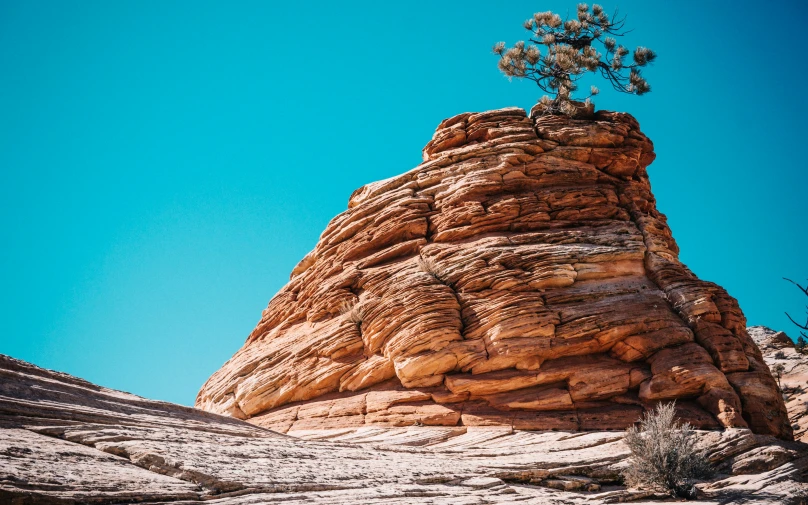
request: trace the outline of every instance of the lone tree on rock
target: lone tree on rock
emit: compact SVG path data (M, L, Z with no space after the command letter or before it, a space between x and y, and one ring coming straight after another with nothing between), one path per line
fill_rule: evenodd
M641 69L656 59L656 53L645 47L636 47L631 62L625 61L631 50L616 42L616 38L624 35L625 18L616 18L617 12L611 19L600 5L577 4L577 18L564 20L559 15L552 12L540 12L524 22L524 28L532 33L528 42L520 41L508 48L504 42L498 42L492 50L500 56L498 67L506 76L532 80L545 92L554 96L543 96L540 101L546 113L560 113L572 115L576 109L572 99L573 92L578 89L577 81L588 72L599 73L619 92L640 95L650 92L650 86L641 73ZM590 106L590 98L600 91L593 85L585 105Z

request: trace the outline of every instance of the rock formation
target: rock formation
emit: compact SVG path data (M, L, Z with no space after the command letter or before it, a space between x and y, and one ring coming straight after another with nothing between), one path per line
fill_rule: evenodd
M796 350L794 341L784 332L777 332L763 326L748 327L748 332L763 353L766 362L771 369L778 364L783 365L783 371L778 380L785 399L790 422L793 430L795 439L804 442L808 442L808 354L801 354Z
M281 431L370 425L503 426L528 430L596 430L625 428L657 402L676 400L680 416L701 428L748 427L754 432L789 439L793 436L781 395L758 349L746 331L744 317L736 301L719 286L700 280L677 260L678 249L663 215L656 209L646 168L654 159L653 145L630 114L601 111L588 118L573 119L508 108L480 113L465 113L443 121L423 151L423 163L405 174L361 187L349 199L348 210L332 219L314 250L293 269L290 281L271 301L243 347L201 387L196 406Z
M508 503L554 505L576 505L623 502L647 497L650 493L629 491L617 485L628 451L619 432L519 432L507 427L365 427L297 432L304 439L281 435L238 420L100 387L69 375L45 370L0 354L0 503L22 505L120 504L125 503L239 505L272 503L297 504L457 504ZM804 443L783 441L743 429L697 432L698 440L718 472L713 481L699 484L700 505L716 505L720 503L797 504L808 495L808 451Z

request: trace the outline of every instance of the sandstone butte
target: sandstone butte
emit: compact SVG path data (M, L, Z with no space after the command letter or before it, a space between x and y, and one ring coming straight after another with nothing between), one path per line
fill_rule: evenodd
M292 271L290 281L270 302L243 347L203 384L195 406L282 432L372 425L505 426L520 430L623 430L658 402L676 401L680 417L701 429L747 427L756 433L793 438L782 396L757 346L747 333L745 318L736 300L717 284L698 279L678 258L678 249L664 215L657 210L646 167L655 159L653 145L630 114L601 111L584 119L528 113L519 107L477 113L464 113L443 121L423 151L423 163L402 175L363 186L351 195L347 210L331 220L316 246Z

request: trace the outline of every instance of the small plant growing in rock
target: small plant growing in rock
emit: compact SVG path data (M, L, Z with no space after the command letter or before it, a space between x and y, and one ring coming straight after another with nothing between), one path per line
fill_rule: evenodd
M785 355L784 351L779 351L774 354L775 359L785 359L786 356Z
M668 493L677 497L690 498L695 496L695 481L711 477L713 471L705 455L695 448L696 438L691 426L687 423L681 424L675 414L675 403L660 404L652 411L645 414L637 426L630 427L626 432L624 440L632 454L628 466L622 473L625 483L630 487Z
M611 18L600 5L595 4L590 7L583 3L577 6L576 18L562 20L561 16L552 12L540 12L524 22L524 28L531 33L528 42L520 41L508 48L504 42L497 43L492 50L500 57L498 68L510 78L528 79L535 82L541 90L547 93L540 101L545 113L574 115L578 107L573 103L573 94L578 88L577 82L588 73L599 73L617 91L631 94L642 95L651 91L651 87L642 75L641 69L656 60L656 52L641 46L631 51L615 39L624 35L625 18L617 18L617 11ZM600 91L592 85L585 106L590 107L589 99ZM631 61L626 60L631 53Z
M805 337L801 335L797 340L795 344L795 348L799 353L804 354L808 354L808 341Z
M778 388L782 391L781 382L781 378L785 371L785 367L782 363L777 363L771 367L771 371L773 376L777 379Z

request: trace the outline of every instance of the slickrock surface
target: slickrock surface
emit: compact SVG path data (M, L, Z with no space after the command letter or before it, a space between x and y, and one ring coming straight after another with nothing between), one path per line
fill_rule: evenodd
M654 159L653 145L629 114L600 111L590 120L541 115L532 121L521 108L510 108L480 113L465 113L443 121L423 151L424 163L403 175L366 185L352 194L346 211L332 219L314 250L293 270L290 281L272 300L243 347L201 387L196 406L280 431L371 426L502 426L525 430L588 430L623 429L659 401L677 400L681 416L700 428L736 427L789 440L792 434L783 400L757 346L746 332L745 319L736 301L719 286L700 280L678 261L678 249L663 215L656 210L646 168Z
M651 504L652 495L627 491L616 484L628 453L618 432L524 432L505 427L366 427L296 432L307 440L278 434L238 420L111 390L0 355L0 503L22 504L205 503L223 505L330 503L466 504L513 503L564 505L611 503L627 500ZM741 429L699 432L700 442L719 471L714 480L700 484L700 504L738 503L797 504L808 494L808 446Z
M779 380L786 402L789 417L794 433L795 439L804 442L808 442L808 355L797 353L794 343L784 332L777 332L763 326L754 326L747 329L750 335L762 350L766 362L771 369L777 364L782 364L784 368L782 375Z

